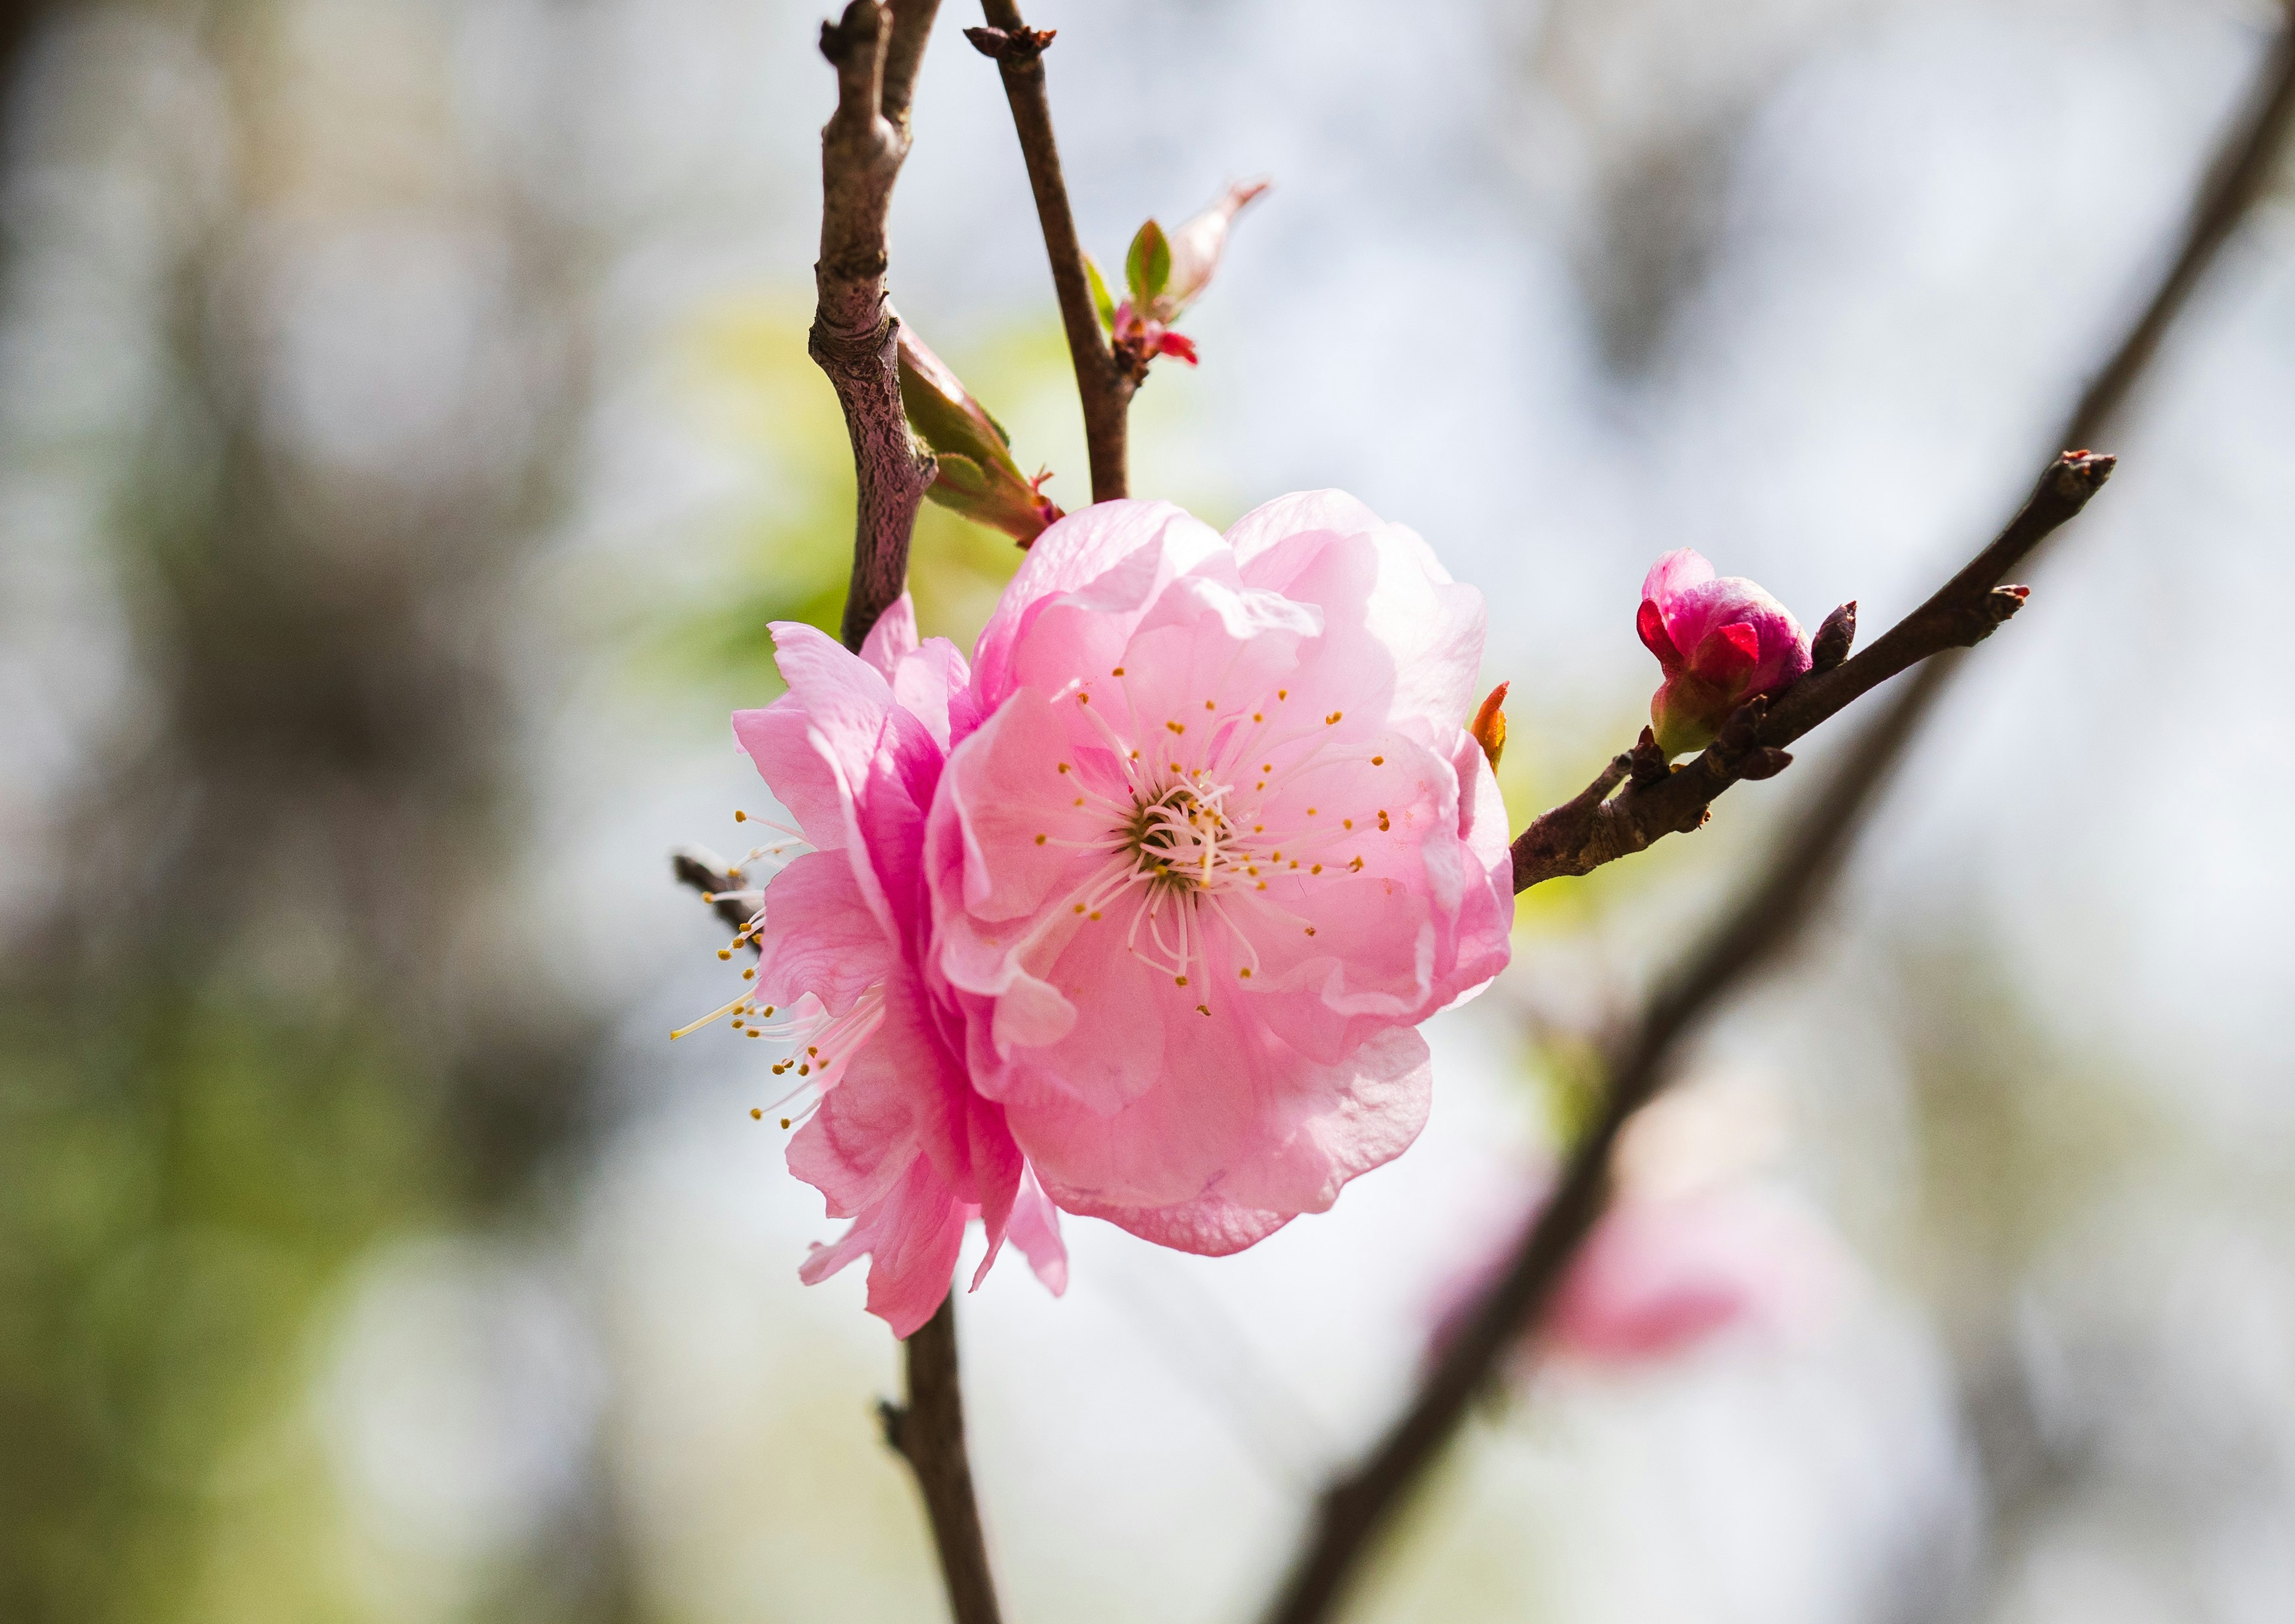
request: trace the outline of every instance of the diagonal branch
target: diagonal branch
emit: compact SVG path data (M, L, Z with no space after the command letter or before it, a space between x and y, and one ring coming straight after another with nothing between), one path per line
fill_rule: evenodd
M1582 875L1603 864L1646 849L1665 835L1700 828L1711 802L1738 780L1771 776L1791 760L1783 749L1870 690L1925 659L1981 641L2022 606L2025 590L1999 583L2054 531L2077 515L2111 474L2115 459L2079 451L2058 457L2006 529L1944 586L1868 648L1843 663L1806 676L1772 701L1756 700L1736 713L1705 752L1670 773L1639 773L1612 798L1602 798L1623 774L1618 757L1585 793L1534 820L1513 845L1516 891L1557 877Z
M1753 886L1697 950L1662 985L1636 1024L1611 1046L1609 1087L1601 1116L1572 1153L1556 1193L1525 1229L1507 1267L1423 1380L1413 1400L1364 1461L1325 1492L1269 1624L1318 1624L1331 1615L1365 1554L1451 1437L1501 1359L1537 1321L1608 1202L1612 1156L1623 1126L1663 1086L1673 1047L1719 1003L1791 941L1812 913L1920 724L1964 660L1947 639L1850 748L1786 831ZM2178 252L2141 315L2084 395L2060 444L2091 442L2127 398L2167 330L2267 181L2295 118L2295 25L2282 31L2250 104L2231 132L2196 199ZM1867 666L1874 681L1854 690L1808 678L1748 728L1776 727L1776 738L1794 738L1894 672L1883 668L1918 646L1931 609L1982 608L2005 571L2029 559L2109 473L2100 459L2060 458L2015 521L1940 592L1890 634L1905 634L1890 656ZM1618 757L1573 807L1600 798L1637 767L1632 755ZM1865 657L1883 653L1884 637Z
M1747 758L1768 766L1753 751L1783 747L1888 677L1936 654L1978 641L2021 604L1987 595L2079 510L2111 473L2112 460L2068 453L2043 477L2039 489L1999 538L1919 609L1839 672L1807 677L1775 703L1748 741L1741 730L1735 752L1719 742L1654 793L1628 792L1589 809L1583 796L1535 820L1514 845L1516 891L1558 876L1580 875L1665 836L1697 828L1712 799L1740 779L1767 774L1744 770ZM2135 323L2086 389L2058 438L2062 446L2083 446L2094 442L2122 404L2209 264L2269 182L2295 114L2295 29L2283 29L2250 102L2197 190L2177 252Z
M998 61L1037 208L1081 399L1094 503L1128 495L1128 407L1137 385L1120 365L1100 325L1054 138L1041 56L1054 34L1028 29L1015 0L983 0L988 28L966 30L976 48Z
M854 453L857 509L853 572L841 631L845 643L855 649L884 609L904 590L908 553L917 511L935 475L935 459L913 439L901 404L896 353L898 322L886 302L887 218L893 188L911 146L910 108L915 77L939 0L851 0L839 20L821 27L821 50L838 72L838 105L822 132L823 206L821 257L816 265L817 309L807 348L836 388Z

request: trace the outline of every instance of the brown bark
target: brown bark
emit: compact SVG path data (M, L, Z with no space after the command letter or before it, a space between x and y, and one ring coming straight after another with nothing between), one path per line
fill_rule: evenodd
M838 21L821 25L821 50L838 72L838 107L822 131L823 208L821 255L816 265L817 310L807 348L836 388L853 445L856 478L856 526L851 584L841 628L845 645L856 650L878 616L904 590L909 548L918 510L935 475L935 460L912 437L901 404L896 354L897 322L886 303L887 219L893 188L911 143L909 111L915 76L939 0L851 0Z
M956 1296L953 1288L931 1319L904 1343L910 1400L904 1408L885 1403L880 1409L886 1442L910 1462L927 1510L955 1624L999 1624L1000 1615L970 1473L963 1419L954 1315Z
M1099 323L1055 141L1041 57L1053 35L1028 29L1014 0L983 0L989 28L967 31L977 48L998 62L1037 208L1084 418L1093 502L1128 495L1128 407L1137 385L1121 367Z

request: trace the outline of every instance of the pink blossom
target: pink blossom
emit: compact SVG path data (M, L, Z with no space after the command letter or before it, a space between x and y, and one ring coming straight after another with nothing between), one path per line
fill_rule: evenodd
M1695 551L1685 549L1663 554L1646 576L1637 624L1640 639L1660 662L1665 679L1652 699L1651 716L1659 747L1670 755L1704 748L1730 713L1748 698L1780 690L1809 670L1812 662L1809 640L1792 614L1759 585L1741 577L1716 577L1711 565Z
M1757 1185L1734 1184L1688 1195L1625 1200L1605 1215L1589 1239L1553 1305L1544 1340L1554 1351L1591 1363L1624 1365L1676 1357L1731 1330L1788 1338L1809 1330L1834 1303L1846 1272L1837 1242L1800 1203Z
M1513 901L1504 808L1482 747L1467 732L1485 618L1479 592L1451 582L1423 541L1340 492L1291 495L1254 511L1223 537L1169 503L1115 501L1068 517L1040 537L981 636L958 735L932 807L924 851L936 935L933 971L963 1010L973 1087L996 1103L1054 1203L1184 1251L1229 1253L1334 1201L1344 1182L1407 1148L1425 1120L1430 1071L1418 1022L1486 983L1506 962Z
M961 1016L926 975L931 914L921 865L926 816L943 772L954 703L960 713L969 673L961 654L942 638L920 645L905 596L880 618L859 657L810 626L782 622L772 628L787 695L769 706L735 714L735 735L796 825L780 843L749 853L747 864L778 866L746 931L760 951L751 989L720 1015L787 1053L772 1069L816 1101L788 1149L790 1169L825 1195L831 1215L857 1220L834 1245L815 1246L800 1274L813 1283L869 1253L869 1307L905 1337L929 1318L945 1297L967 1221L979 1216L989 1239L976 1285L1009 1236L1056 1293L1065 1285L1066 1261L1054 1213L1008 1128L1005 1107L968 1085Z
M1731 1179L1688 1191L1646 1195L1628 1185L1584 1242L1533 1337L1523 1343L1516 1374L1526 1378L1547 1356L1607 1368L1635 1368L1678 1359L1731 1334L1785 1343L1809 1338L1834 1316L1853 1277L1853 1267L1831 1229L1800 1200L1757 1180ZM1541 1187L1537 1201L1496 1230L1503 1244L1445 1289L1433 1341L1438 1349L1460 1329L1465 1315L1508 1261L1513 1245L1547 1196Z

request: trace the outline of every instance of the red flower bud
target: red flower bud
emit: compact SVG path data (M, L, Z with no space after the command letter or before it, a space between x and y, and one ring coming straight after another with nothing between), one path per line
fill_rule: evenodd
M1652 699L1651 714L1657 745L1669 757L1705 747L1728 715L1750 698L1779 692L1810 669L1810 642L1791 613L1755 583L1738 577L1716 577L1709 562L1686 548L1662 556L1646 578L1637 620L1637 632L1661 665L1665 679Z

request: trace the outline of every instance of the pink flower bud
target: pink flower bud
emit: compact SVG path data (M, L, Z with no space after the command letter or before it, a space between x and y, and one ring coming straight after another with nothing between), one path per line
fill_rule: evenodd
M1167 236L1156 220L1148 220L1134 238L1125 258L1126 298L1119 305L1114 300L1098 267L1087 257L1094 302L1122 368L1135 382L1144 379L1151 358L1168 355L1193 367L1198 361L1194 341L1170 327L1207 287L1223 253L1228 232L1236 216L1270 185L1264 180L1232 184L1219 200Z
M1238 213L1269 189L1270 182L1256 180L1231 184L1215 203L1183 224L1169 236L1170 269L1167 281L1150 306L1148 314L1167 324L1175 320L1206 289L1223 253L1229 229Z
M1716 577L1711 565L1692 549L1663 554L1646 575L1636 626L1642 641L1659 660L1665 679L1652 699L1651 717L1658 745L1670 756L1702 749L1712 740L1724 720L1748 698L1780 691L1810 669L1810 641L1791 613L1755 583L1740 577Z

